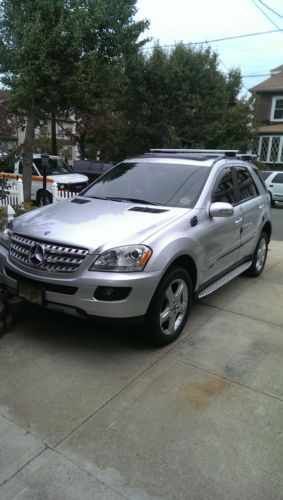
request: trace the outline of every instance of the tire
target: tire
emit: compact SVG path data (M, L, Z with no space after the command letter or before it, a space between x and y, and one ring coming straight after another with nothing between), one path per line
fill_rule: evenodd
M146 316L145 323L146 331L151 343L157 346L164 346L174 341L180 334L185 324L189 314L193 296L193 288L191 279L189 274L184 268L172 268L161 280L151 302Z
M43 206L43 192L41 189L37 195L37 203L39 206ZM52 196L50 192L46 191L46 205L52 204Z
M266 260L268 249L268 242L269 244L268 238L265 232L262 232L257 243L253 256L252 263L250 267L246 272L245 274L248 276L253 277L258 277L262 272L264 268Z
M275 207L275 201L273 199L272 194L273 193L269 192L270 198L271 207Z

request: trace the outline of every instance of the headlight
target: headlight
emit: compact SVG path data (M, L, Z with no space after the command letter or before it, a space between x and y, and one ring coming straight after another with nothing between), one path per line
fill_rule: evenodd
M9 249L12 236L12 234L13 222L11 221L4 226L1 236L1 244L7 248Z
M124 272L129 272L142 271L149 260L152 254L152 252L150 248L144 245L133 245L129 246L116 247L112 249L105 252L97 258L90 268L91 271L101 271Z

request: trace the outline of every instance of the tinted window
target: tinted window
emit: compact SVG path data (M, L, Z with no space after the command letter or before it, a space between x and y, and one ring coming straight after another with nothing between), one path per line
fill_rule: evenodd
M260 171L261 175L264 180L273 172L270 171Z
M234 205L236 202L236 196L234 186L231 169L227 169L218 182L214 191L212 201L215 202L225 202Z
M267 175L265 176L262 175L266 173L267 173L269 176L270 172L263 172L257 169L258 168L253 168L254 173L256 174L261 183L265 190L267 189L265 184L264 179L266 179Z
M48 165L46 170L46 174L48 175L57 174L65 174L72 173L72 170L63 160L59 159L49 158L48 161ZM38 158L33 160L34 163L38 169L41 175L43 175L42 158Z
M272 182L277 183L283 183L283 173L279 173L273 178Z
M183 163L170 163L152 162L148 161L146 162L132 162L122 163L118 165L97 180L83 195L89 197L114 198L122 200L134 199L151 203L171 206L175 206L187 208L193 207L198 198L210 171L210 167L205 167L190 165Z
M236 169L236 175L238 183L240 196L240 200L243 201L258 195L258 192L255 184L248 170L244 168Z

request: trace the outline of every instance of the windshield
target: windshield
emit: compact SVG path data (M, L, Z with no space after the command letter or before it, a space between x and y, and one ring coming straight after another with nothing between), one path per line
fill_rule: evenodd
M210 171L210 167L205 167L183 163L167 163L151 162L125 162L118 165L109 172L97 179L93 185L83 192L83 196L106 199L112 199L115 201L132 201L138 203L142 203L191 208L195 205Z
M49 158L48 161L48 166L46 169L46 175L57 174L66 174L73 173L72 169L71 168L64 160L56 158ZM43 175L42 158L38 158L33 160L34 163L39 171L40 174Z

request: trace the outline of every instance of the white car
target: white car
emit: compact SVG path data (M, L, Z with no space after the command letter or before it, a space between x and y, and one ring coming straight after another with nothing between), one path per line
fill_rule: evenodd
M271 171L267 172L268 171L264 172L264 178L266 186L269 192L271 201L271 205L274 206L276 201L277 202L283 202L283 171Z
M88 183L88 177L82 174L74 173L64 160L58 156L49 155L48 165L46 173L47 177L46 194L47 205L52 202L52 186L54 182L56 182L59 190L63 190L78 193L86 187ZM31 193L31 199L40 205L42 204L43 190L42 192L43 184L43 176L42 159L41 154L34 154L33 157L32 180ZM18 160L15 165L13 174L8 175L9 178L17 178L22 177L23 165L22 160Z

